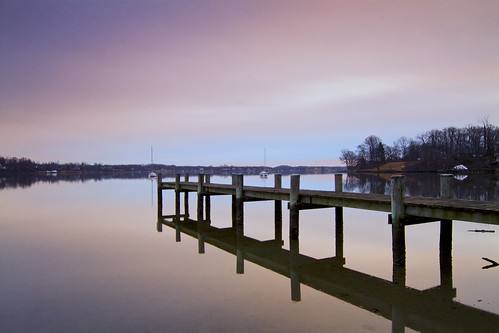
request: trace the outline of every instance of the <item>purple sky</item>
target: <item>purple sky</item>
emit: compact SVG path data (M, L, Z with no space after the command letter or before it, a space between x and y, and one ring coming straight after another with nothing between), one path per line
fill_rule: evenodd
M341 149L355 149L368 135L376 134L388 145L401 136L412 137L431 129L476 124L486 115L494 125L499 125L499 0L332 1L256 0L105 0L0 0L0 156L30 157L36 161L123 163L149 163L150 146L154 146L154 160L158 163L217 165L226 164L262 164L264 147L267 151L267 165L338 165Z

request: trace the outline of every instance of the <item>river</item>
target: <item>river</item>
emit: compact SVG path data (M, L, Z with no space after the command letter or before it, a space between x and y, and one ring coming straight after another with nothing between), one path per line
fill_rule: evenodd
M334 209L300 211L300 245L288 241L288 210L283 202L282 242L276 247L273 202L247 202L244 207L243 261L222 244L233 237L223 235L232 226L231 197L215 196L211 198L210 223L202 233L189 235L187 228L179 233L173 225L158 225L155 182L141 178L79 181L37 181L27 186L4 186L0 193L0 332L203 332L375 332L432 330L437 331L498 331L499 316L499 267L491 267L485 257L499 262L498 226L453 221L452 258L439 258L439 222L410 226L406 230L407 264L402 276L392 268L391 229L385 213L344 208L342 256L338 258L335 237ZM487 180L471 175L468 180L455 180L455 196L483 200L498 201L497 179L489 176ZM344 177L344 190L383 193L389 185L385 177L370 179ZM407 178L407 190L410 195L438 195L438 177L421 175L421 181ZM334 175L302 175L301 188L332 189ZM174 191L164 191L164 213L174 214ZM265 181L256 176L246 176L247 185L273 186L272 175ZM194 193L189 198L190 217L195 219L197 199ZM230 177L212 176L212 183L230 183ZM450 322L456 315L470 323L459 326ZM289 187L289 177L283 176L283 187ZM496 231L483 233L469 232L474 229Z

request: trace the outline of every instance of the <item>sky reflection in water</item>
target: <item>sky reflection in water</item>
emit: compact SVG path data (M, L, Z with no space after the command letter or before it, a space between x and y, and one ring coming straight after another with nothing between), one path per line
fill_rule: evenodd
M162 234L156 231L156 202L154 185L147 180L108 180L100 182L44 184L35 184L32 188L0 191L0 234L1 268L0 331L69 331L246 331L391 331L391 322L378 315L349 304L302 284L300 302L291 302L290 279L246 261L243 274L236 274L236 259L233 255L207 244L203 255L198 254L198 240L183 234L181 243L175 242L175 230L164 226ZM455 222L453 244L453 280L457 293L456 301L499 314L498 268L482 270L486 263L480 257L498 258L497 234L477 234L467 232L474 224ZM392 277L391 250L391 231L386 214L344 209L344 254L347 268L391 281ZM439 285L438 223L408 227L407 233L407 285L422 290ZM300 254L320 259L335 256L334 209L301 211L300 220ZM260 240L274 239L273 215L274 202L245 203L245 236ZM212 227L231 227L230 197L211 197ZM283 202L283 248L289 251L288 230L288 212ZM165 191L164 212L173 212L173 193ZM191 218L196 216L196 194L190 194L189 199ZM263 185L258 177L247 177L245 184ZM321 183L303 176L303 184ZM227 182L223 180L213 176L212 182ZM274 181L269 177L265 185L272 186ZM284 188L290 184L283 180Z

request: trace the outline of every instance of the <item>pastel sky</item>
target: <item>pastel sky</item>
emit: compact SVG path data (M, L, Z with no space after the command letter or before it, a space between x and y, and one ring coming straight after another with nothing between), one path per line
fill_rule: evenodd
M390 145L401 136L414 137L428 130L477 124L486 115L494 125L499 125L499 0L341 0L0 0L0 156L28 157L38 162L149 163L150 147L154 146L154 161L158 163L200 165L262 165L266 148L267 165L340 165L338 158L342 149L355 149L367 136L374 134Z

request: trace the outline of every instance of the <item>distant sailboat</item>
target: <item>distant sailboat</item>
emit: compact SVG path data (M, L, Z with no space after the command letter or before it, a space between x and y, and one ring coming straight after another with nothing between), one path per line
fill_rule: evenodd
M260 173L260 178L265 179L267 179L268 175L269 174L265 171L266 165L266 149L264 149L264 171L263 169Z
M155 174L152 170L151 170L148 176L150 179L154 179L157 178L156 172ZM151 145L151 167L152 169L153 161L153 148Z

